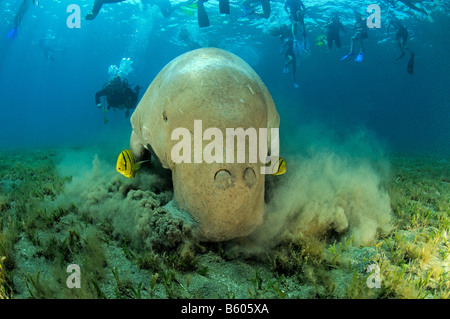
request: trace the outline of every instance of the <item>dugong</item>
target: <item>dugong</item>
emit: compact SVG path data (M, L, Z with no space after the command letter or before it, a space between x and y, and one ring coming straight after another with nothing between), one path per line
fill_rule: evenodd
M191 217L198 227L198 237L204 241L221 241L248 236L263 221L264 211L264 189L265 175L260 172L261 162L250 162L250 149L242 162L235 161L231 163L226 160L226 136L227 128L255 128L259 140L261 127L268 129L268 135L260 137L268 140L268 154L270 150L270 129L279 127L280 119L271 95L258 75L247 63L237 56L224 50L215 48L202 48L182 54L167 64L153 80L131 117L132 130L130 144L131 151L138 161L147 159L150 153L155 155L163 167L171 170L174 190L174 195L171 206ZM208 145L214 138L218 140L218 135L207 135L209 127L223 132L223 150L211 146L208 152L223 160L209 161L204 157L200 162L195 152L206 152ZM173 132L181 132L191 147L181 149L185 161L181 162L173 157L174 149L180 150L181 135ZM199 122L203 134L197 135ZM237 152L237 142L232 149ZM190 150L193 154L184 154Z

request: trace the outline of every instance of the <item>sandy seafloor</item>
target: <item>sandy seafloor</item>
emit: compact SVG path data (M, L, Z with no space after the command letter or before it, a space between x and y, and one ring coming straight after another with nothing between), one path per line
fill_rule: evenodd
M350 207L340 203L334 213L346 214L348 225L336 226L337 221L327 221L319 228L322 212L312 216L315 227L280 227L273 237L266 239L256 236L228 242L214 243L196 242L192 228L171 216L163 206L172 199L171 174L149 170L131 181L115 172L115 160L80 149L53 149L4 150L0 155L0 259L3 255L0 277L0 298L304 298L450 298L450 252L449 231L450 221L449 164L446 158L397 155L389 155L389 176L378 187L385 188L391 210L387 226L379 220L375 236L366 238L352 228L352 218L346 213L362 202L350 201ZM81 289L68 289L66 267L75 263L81 268ZM279 177L269 176L266 180L266 200L270 208L272 196L278 196ZM298 214L290 215L289 224L294 226L296 218L306 223L302 218L311 207L290 205ZM337 202L340 193L358 193L358 187L348 192L336 182L338 190L333 193ZM369 265L378 265L380 277L371 277L377 273L366 271ZM65 160L78 156L75 166L69 167ZM321 198L308 195L319 207ZM377 278L381 288L374 287Z

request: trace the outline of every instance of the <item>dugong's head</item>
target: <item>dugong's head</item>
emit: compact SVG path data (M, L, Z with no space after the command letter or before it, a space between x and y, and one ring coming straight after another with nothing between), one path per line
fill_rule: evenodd
M199 235L202 240L215 241L227 240L248 235L262 222L264 211L264 180L265 175L261 174L261 159L270 147L270 129L279 127L279 116L269 92L259 77L250 66L237 56L221 49L211 48L203 48L186 53L173 60L163 68L150 85L131 118L133 131L131 142L132 151L139 158L139 147L152 148L162 165L172 170L175 206L191 215L199 223ZM226 133L239 128L250 135L244 139L245 147L244 157L238 139ZM265 148L254 148L262 144L266 145L265 153L261 155ZM260 134L260 128L266 129L267 135ZM256 140L250 136L251 131L256 134Z

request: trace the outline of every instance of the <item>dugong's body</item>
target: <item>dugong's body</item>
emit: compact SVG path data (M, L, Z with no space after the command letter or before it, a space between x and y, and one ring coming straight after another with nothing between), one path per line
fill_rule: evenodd
M186 53L174 59L162 69L150 85L131 118L132 132L130 144L133 154L140 160L144 159L145 149L154 151L163 167L171 169L174 189L173 205L182 211L188 212L198 224L200 239L208 241L221 241L249 235L262 222L264 211L264 176L260 172L261 163L250 163L247 155L244 163L225 163L225 138L226 128L267 128L279 128L279 116L269 92L259 77L250 66L237 56L221 49L211 48L203 48ZM201 120L203 132L208 128L219 128L223 133L224 140L223 163L194 163L194 155L191 156L191 163L176 163L172 157L172 149L180 140L171 140L172 132L178 128L186 128L191 133L192 147L194 152L194 120ZM211 141L203 141L203 149Z

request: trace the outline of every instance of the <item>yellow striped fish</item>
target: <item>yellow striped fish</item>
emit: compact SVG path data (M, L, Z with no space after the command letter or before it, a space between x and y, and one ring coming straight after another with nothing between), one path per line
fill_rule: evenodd
M136 162L135 158L131 151L131 150L126 149L119 154L117 161L116 168L117 172L123 175L128 178L134 178L140 167L140 166L143 162L147 162L148 160L144 161Z
M278 170L274 173L271 174L273 175L281 175L285 173L286 171L286 163L283 158L279 157L278 166Z
M285 173L286 171L286 163L283 158L279 157L278 161L275 163L273 165L271 170L273 171L272 175L281 175ZM272 159L267 165L265 166L270 166L272 161Z

